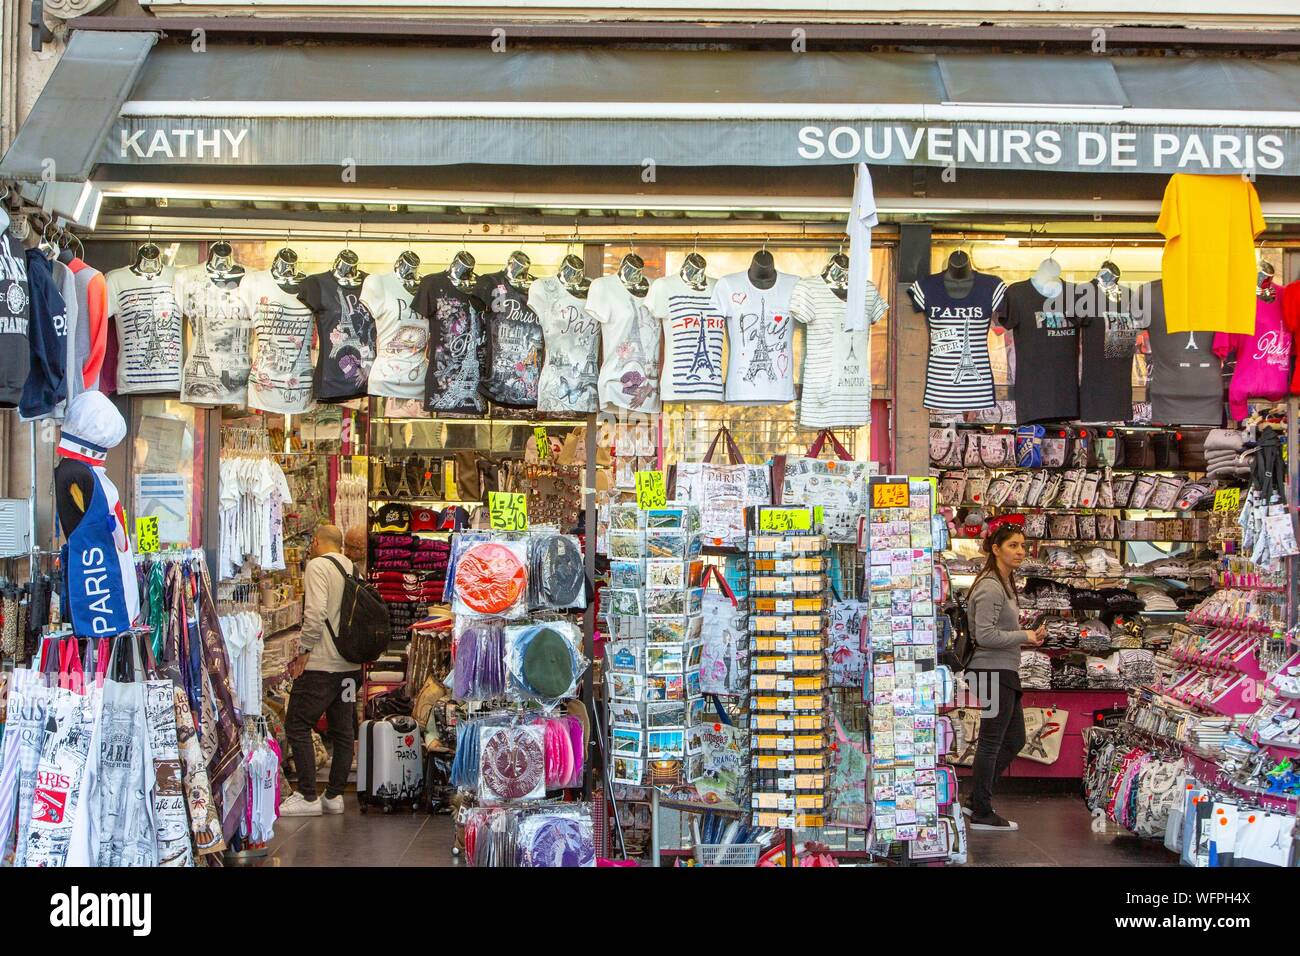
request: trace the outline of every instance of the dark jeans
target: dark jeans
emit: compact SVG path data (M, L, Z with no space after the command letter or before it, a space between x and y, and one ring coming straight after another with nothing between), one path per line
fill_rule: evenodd
M327 720L327 738L332 748L332 762L325 795L332 798L343 794L352 762L355 737L356 704L361 686L361 672L330 672L306 670L294 681L290 695L285 720L285 733L291 748L298 779L298 790L305 799L315 799L317 794L316 768L312 732L323 714Z
M985 816L993 812L991 803L994 781L1005 772L1025 744L1026 738L1022 705L1022 693L1018 674L1010 671L968 671L974 677L973 688L983 693L990 690L996 685L996 700L984 701L991 707L981 718L978 742L973 768L971 810L976 817Z

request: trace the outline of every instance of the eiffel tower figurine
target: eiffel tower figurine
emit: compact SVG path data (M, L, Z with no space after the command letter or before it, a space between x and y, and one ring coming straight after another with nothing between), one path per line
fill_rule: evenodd
M955 373L952 381L954 385L964 383L968 378L979 379L979 372L975 365L971 349L970 326L970 321L968 317L964 320L963 339L963 347L959 366Z
M194 322L195 336L194 347L185 368L185 394L190 395L211 395L220 391L221 380L212 367L206 348L203 322Z
M693 376L698 372L703 371L711 375L716 373L707 349L705 326L702 319L695 352L688 376Z

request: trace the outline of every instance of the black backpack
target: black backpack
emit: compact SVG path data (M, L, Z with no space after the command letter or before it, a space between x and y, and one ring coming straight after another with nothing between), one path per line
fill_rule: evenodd
M358 664L370 663L378 659L387 649L391 640L391 626L387 606L365 580L355 574L349 574L336 559L326 554L326 558L343 574L344 584L339 617L339 629L337 634L327 619L326 625L340 655L350 662Z
M967 670L977 647L970 630L966 604L958 599L944 611L952 624L953 638L950 644L941 655L940 662L948 666L955 674Z

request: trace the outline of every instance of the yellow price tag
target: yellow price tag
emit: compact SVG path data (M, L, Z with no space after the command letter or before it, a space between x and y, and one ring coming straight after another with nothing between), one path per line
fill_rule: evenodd
M813 519L815 523L819 525L824 524L824 507L819 505L820 506L814 506L813 513Z
M489 504L490 526L493 530L516 531L527 530L529 526L526 493L489 492Z
M666 478L664 471L660 470L646 470L637 472L635 476L636 495L638 508L645 510L665 507L667 503Z
M534 426L534 432L536 448L539 461L547 461L551 456L551 448L549 438L545 426Z
M160 547L158 524L158 516L137 517L136 522L137 553L151 553L159 551Z
M901 508L908 507L910 503L910 493L908 484L904 482L879 482L871 486L872 492L872 507L877 509L890 508Z
M760 531L780 532L801 531L807 531L811 529L811 516L807 508L766 508L760 511Z
M1236 511L1240 509L1240 488L1229 488L1217 490L1214 498L1213 511L1219 513Z

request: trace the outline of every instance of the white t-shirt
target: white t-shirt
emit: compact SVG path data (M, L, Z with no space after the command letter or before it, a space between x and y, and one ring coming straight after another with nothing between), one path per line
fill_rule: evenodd
M181 312L173 287L175 273L171 267L164 267L157 276L139 276L127 266L110 272L106 276L107 314L115 320L118 341L117 392L121 394L168 392L179 392L181 381L182 326Z
M189 332L188 345L182 370L181 401L198 405L244 405L249 373L250 308L240 288L247 275L238 280L215 281L203 264L176 271L174 290Z
M368 382L368 394L408 399L423 399L428 362L427 351L429 335L429 321L412 310L413 294L399 275L391 273L371 274L364 279L360 298L374 317L376 324L376 357L371 369Z
M805 428L827 428L865 425L870 422L871 383L870 370L870 328L859 331L846 331L846 304L820 275L800 279L791 295L790 314L807 327L799 420ZM866 285L865 319L873 324L885 314L888 306L870 281Z
M750 404L786 403L795 399L793 340L794 325L789 313L790 296L800 277L779 272L774 285L768 289L759 289L750 282L747 272L740 272L719 279L714 289L712 303L714 309L726 317L729 354L725 394L727 403Z
M616 275L593 279L588 296L588 311L601 322L604 356L599 376L599 390L601 406L648 412L659 411L658 381L659 377L660 323L653 316L645 298L634 296Z
M241 291L250 308L253 330L247 403L249 407L284 414L302 414L313 408L312 392L313 368L310 353L314 316L312 310L298 298L296 291L287 291L277 283L269 270L247 275L241 284Z
M647 300L652 313L662 322L666 352L661 379L661 400L666 401L722 401L724 396L723 347L726 331L726 319L712 308L712 295L716 280L706 276L704 287L698 289L677 275L658 278L651 284Z
M542 324L545 348L545 359L538 386L538 410L552 412L589 412L597 410L597 388L601 334L600 322L589 310L589 300L576 297L554 276L533 281L528 294L528 305L538 316Z

